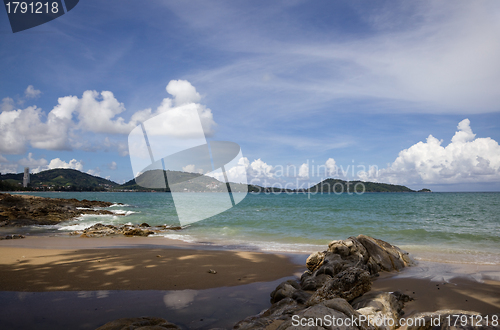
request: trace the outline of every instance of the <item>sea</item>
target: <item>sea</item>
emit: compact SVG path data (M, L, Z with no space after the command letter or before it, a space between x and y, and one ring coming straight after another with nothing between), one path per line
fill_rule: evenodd
M418 260L467 264L500 265L500 193L493 192L481 193L476 192L466 193L462 192L436 193L423 193L304 194L272 193L247 194L241 202L228 210L210 218L184 226L179 230L169 230L153 235L186 242L223 248L274 252L307 253L326 250L329 242L362 234L385 240L409 252ZM54 226L36 226L20 229L29 235L66 235L77 230L82 230L98 223L115 225L147 223L152 226L180 226L171 193L123 192L29 192L30 195L58 198L70 198L107 201L115 203L108 208L114 215L83 215Z

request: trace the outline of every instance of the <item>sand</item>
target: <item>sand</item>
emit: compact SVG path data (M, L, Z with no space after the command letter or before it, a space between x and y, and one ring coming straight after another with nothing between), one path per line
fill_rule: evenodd
M405 304L405 316L420 312L432 312L443 309L473 311L478 312L484 315L500 314L500 282L487 280L480 282L459 277L451 279L447 282L416 278L395 278L390 275L375 281L372 287L373 291L398 291L407 294L415 299Z
M274 281L294 275L298 277L305 269L305 255L274 254L251 251L234 251L208 245L191 245L161 238L97 238L29 237L25 239L0 241L0 291L34 292L57 291L142 290L201 290L211 288L234 287L249 283ZM406 317L418 312L430 312L442 309L454 309L474 311L487 315L500 314L500 282L495 274L500 274L500 269L498 265L480 267L476 266L442 264L423 262L419 266L410 268L399 273L383 273L374 281L372 291L400 291L411 296L415 299L405 305ZM266 301L270 292L265 292ZM215 270L216 275L208 271Z
M97 238L84 239L76 238L71 239L43 238L32 239L28 238L23 240L1 241L0 250L0 291L27 291L31 292L50 291L121 290L173 290L192 289L196 290L227 286L233 286L256 282L266 282L292 275L303 267L293 263L286 255L244 251L229 251L204 249L193 249L186 245L172 247L164 244L164 239L156 244L138 244L146 241L132 238L115 239ZM17 247L21 244L32 247ZM69 245L77 248L62 248ZM128 245L121 245L128 240ZM130 249L131 243L136 244ZM91 248L97 245L101 248Z

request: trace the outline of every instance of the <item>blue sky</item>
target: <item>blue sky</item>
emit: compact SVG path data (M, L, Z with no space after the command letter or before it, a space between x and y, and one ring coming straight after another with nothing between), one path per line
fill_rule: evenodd
M328 176L403 184L416 189L427 187L437 191L500 191L500 3L496 1L467 2L337 1L100 1L86 0L79 3L72 11L53 21L13 35L5 11L0 9L0 107L0 172L21 172L24 165L36 170L70 166L120 183L133 178L127 143L127 135L137 124L157 113L192 104L208 116L207 139L237 142L241 147L248 173L255 183L316 182ZM296 167L297 173L284 177L279 170L287 167ZM177 87L171 95L165 88L171 83ZM171 107L162 107L168 98L172 100ZM318 175L313 166L324 165Z

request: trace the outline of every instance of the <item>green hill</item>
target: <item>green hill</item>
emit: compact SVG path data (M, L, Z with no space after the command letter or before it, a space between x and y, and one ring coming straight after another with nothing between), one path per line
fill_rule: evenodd
M114 189L117 190L155 191L165 191L169 192L173 189L174 191L199 192L227 192L226 184L211 177L200 174L175 171L152 170L141 174L135 179L133 179ZM241 192L248 191L248 185L231 183L231 188L233 192ZM166 189L161 187L167 182Z
M45 190L68 191L106 191L119 185L112 181L108 180L72 169L53 169L30 175L30 183L28 189L23 189L22 185L23 181L23 173L13 174L5 174L0 176L0 190Z
M353 192L373 192L416 192L406 186L372 182L354 181L346 181L338 179L327 179L307 189L301 191L305 192L317 192L330 193Z

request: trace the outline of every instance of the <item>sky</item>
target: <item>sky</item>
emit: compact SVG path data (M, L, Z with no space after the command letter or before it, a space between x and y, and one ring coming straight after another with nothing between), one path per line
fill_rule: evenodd
M21 172L28 165L32 173L53 168L72 168L121 183L134 178L127 137L138 125L161 114L181 115L197 109L207 141L231 141L240 145L242 156L237 160L246 170L250 182L262 185L304 187L329 177L400 184L416 189L429 188L435 191L500 191L500 1L298 1L172 1L84 0L68 13L48 23L17 33L12 33L6 11L0 8L0 173Z

